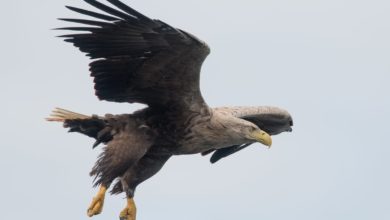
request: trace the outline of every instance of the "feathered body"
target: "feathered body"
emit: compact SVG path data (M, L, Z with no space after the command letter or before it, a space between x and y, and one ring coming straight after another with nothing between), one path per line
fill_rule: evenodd
M60 29L80 32L61 36L87 54L93 60L90 65L91 75L94 79L95 93L100 100L146 104L148 107L131 114L96 116L88 116L57 108L48 120L61 122L73 132L79 132L95 139L94 148L101 143L105 145L102 152L90 174L96 178L95 185L102 187L88 210L88 215L92 216L100 213L103 205L104 193L114 180L119 180L113 187L112 193L126 192L129 205L120 213L121 219L135 220L134 192L138 184L156 174L169 158L174 155L202 153L204 155L214 152L211 159L213 163L256 142L271 146L271 136L286 131L291 131L292 119L288 112L275 107L233 107L211 108L206 104L200 92L199 84L201 65L210 52L208 45L187 32L175 28L161 21L148 18L118 0L107 0L115 7L111 7L94 0L83 0L105 13L99 13L73 7L66 6L71 10L96 19L60 19L68 22L82 24L82 26L61 28Z
M122 177L125 172L133 177L131 179L137 179L136 183L129 184L133 193L137 185L156 173L172 155L204 153L214 151L218 154L219 150L224 148L231 150L256 142L247 138L243 129L256 129L258 123L265 130L274 135L287 131L291 131L292 121L291 116L285 111L275 107L249 107L217 108L213 109L206 106L202 111L185 115L178 117L173 109L155 112L150 107L131 114L113 115L108 114L103 117L94 116L90 117L85 116L80 119L65 119L64 127L69 127L71 132L79 132L96 139L94 147L101 143L106 144L102 154L91 172L91 176L96 176L96 185L105 185L109 186L112 181L118 177ZM120 181L113 191L115 193L123 192ZM57 109L57 115L67 115L66 111ZM144 162L148 161L148 165L137 165ZM243 119L238 116L248 119Z

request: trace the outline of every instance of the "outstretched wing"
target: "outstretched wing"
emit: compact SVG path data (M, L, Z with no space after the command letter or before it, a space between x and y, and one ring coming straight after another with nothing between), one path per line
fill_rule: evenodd
M98 13L78 8L67 6L70 10L95 18L91 20L77 19L59 19L69 22L84 24L78 27L67 27L58 29L65 30L80 31L80 33L62 35L66 41L72 43L94 60L90 65L91 76L94 77L95 93L100 100L131 103L136 102L161 107L169 104L192 105L198 103L203 104L199 86L200 69L204 60L210 52L209 48L206 44L190 34L172 27L159 20L153 20L136 11L118 0L107 0L115 7L110 7L95 0L83 0L104 13Z
M286 111L282 109L275 107L263 106L258 107L224 107L214 108L213 110L225 113L251 122L257 125L261 129L271 135L276 135L283 132L288 132L292 131L293 121L291 115ZM214 163L221 159L237 152L251 145L251 143L247 144L230 146L213 151L206 152L202 155L205 155L214 152L210 159L210 163Z

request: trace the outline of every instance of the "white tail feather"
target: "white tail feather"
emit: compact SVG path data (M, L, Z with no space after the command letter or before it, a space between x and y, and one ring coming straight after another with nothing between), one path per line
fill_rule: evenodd
M64 122L65 120L84 119L92 118L89 116L81 114L67 110L60 108L55 108L52 112L50 116L47 118L46 119L47 121L51 121Z

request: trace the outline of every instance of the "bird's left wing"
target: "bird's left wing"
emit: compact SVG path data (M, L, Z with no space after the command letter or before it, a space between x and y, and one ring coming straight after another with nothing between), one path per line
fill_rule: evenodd
M146 17L118 0L106 0L115 7L110 7L95 0L83 0L104 13L98 13L78 8L67 6L70 10L95 18L90 20L80 19L59 19L69 22L81 24L82 26L59 28L63 30L81 31L79 33L64 35L65 41L72 43L94 60L90 65L91 75L94 79L96 96L102 100L118 102L136 102L161 107L173 104L189 105L198 104L204 104L199 89L199 78L201 66L204 60L209 53L209 47L203 42L192 35L172 27L164 22Z
M222 148L215 151L210 158L210 162L213 163L215 163L221 159L237 152L244 149L249 146L253 144L254 143L246 143L248 144L229 146L231 147Z

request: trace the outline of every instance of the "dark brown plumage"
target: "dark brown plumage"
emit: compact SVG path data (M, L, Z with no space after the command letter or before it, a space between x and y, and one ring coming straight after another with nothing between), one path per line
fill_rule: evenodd
M103 20L98 22L89 20L77 19L60 19L70 22L90 25L93 27L77 27L59 28L63 30L83 31L83 33L64 35L65 41L72 43L91 58L96 60L90 64L91 75L94 79L96 95L102 100L121 102L135 102L147 104L153 106L165 107L169 104L181 104L185 105L189 103L181 103L187 99L197 98L199 103L203 102L199 92L199 72L202 63L210 51L207 45L182 31L176 29L158 20L152 20L146 17L115 0L108 1L128 13L118 11L93 0L85 0L90 4L112 15L109 16L72 7L67 7L71 10ZM178 75L177 70L181 70Z
M95 86L95 93L100 100L146 104L148 107L131 114L96 116L88 116L57 108L48 120L63 122L70 132L79 132L95 139L94 148L101 144L105 145L102 152L90 174L95 177L95 185L101 188L88 210L88 215L92 216L101 213L105 193L115 179L119 181L112 188L112 193L126 192L129 204L120 214L121 219L135 220L134 192L138 185L158 172L168 159L173 155L201 153L205 155L214 152L211 159L213 163L256 142L271 146L271 136L286 131L291 131L292 121L291 116L284 110L273 107L256 107L210 108L203 100L199 87L199 81L201 65L210 51L209 47L202 41L190 34L157 20L152 20L117 0L107 0L115 7L110 7L94 0L83 0L103 12L99 13L78 8L66 6L71 10L98 20L80 19L60 19L68 22L81 24L82 26L59 28L78 32L61 36L84 52L93 60L90 65L90 70Z

